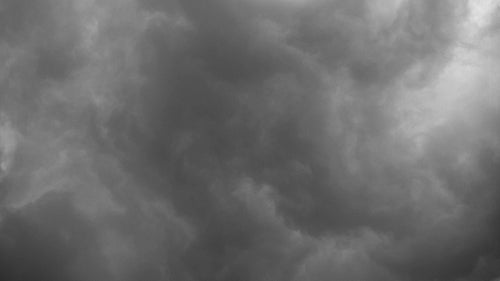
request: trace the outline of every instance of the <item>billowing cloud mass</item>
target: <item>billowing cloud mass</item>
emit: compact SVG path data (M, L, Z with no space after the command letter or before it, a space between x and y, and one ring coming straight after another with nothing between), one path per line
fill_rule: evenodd
M500 280L500 98L500 0L208 0L0 0L0 280L13 281L271 281L485 281Z

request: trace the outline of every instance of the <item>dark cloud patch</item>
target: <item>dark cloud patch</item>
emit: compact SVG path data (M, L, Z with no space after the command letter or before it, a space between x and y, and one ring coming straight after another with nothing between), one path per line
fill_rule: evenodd
M39 1L34 2L28 1L12 1L6 0L1 2L2 24L1 32L3 39L15 39L26 35L26 33L30 32L33 26L47 20L49 12L48 6Z
M78 215L74 213L66 198L57 195L53 198L47 199L37 208L28 209L19 214L2 213L1 264L0 275L2 279L9 280L70 280L70 264L78 249L85 247L91 237L87 233L92 233L91 227L82 222Z
M297 28L293 33L292 42L301 48L318 55L325 64L333 68L348 67L353 78L362 84L387 83L401 74L415 62L426 61L431 66L435 63L441 61L448 48L456 36L458 22L464 18L465 11L464 2L437 1L409 2L403 2L389 23L377 28L378 22L369 17L370 12L367 8L368 3L361 1L346 4L341 2L326 2L316 5L299 14Z
M489 75L497 71L495 59L486 63L481 48L464 50L462 44L493 25L484 11L486 2L474 6L468 1L381 1L221 0L205 2L140 0L74 1L37 2L3 1L1 9L0 46L0 154L3 219L0 225L1 273L5 279L90 280L490 280L498 277L498 173L498 113L493 93L498 86ZM460 62L463 57L478 64L472 68ZM489 85L480 95L471 95L483 84ZM481 41L486 47L495 45L492 38Z
M223 194L215 195L207 189L211 182L220 183L217 179L244 174L270 184L276 192L278 210L290 227L295 227L313 236L346 232L364 226L380 231L400 235L429 235L417 231L421 217L420 210L411 204L380 212L378 204L387 204L393 200L407 200L405 193L421 177L419 164L382 163L376 151L382 147L373 140L385 142L394 123L384 111L390 108L388 104L375 105L380 97L390 98L395 92L387 87L416 64L423 63L423 69L437 69L449 60L448 53L456 36L458 23L463 17L463 7L452 2L406 3L394 24L379 34L389 36L400 35L390 44L371 35L371 27L365 18L365 3L320 5L309 7L291 28L287 26L277 41L261 41L252 17L254 10L240 15L239 4L220 2L205 7L187 2L181 5L187 25L187 37L181 39L184 48L173 51L168 39L178 38L179 29L162 27L163 33L152 34L146 42L157 42L161 47L153 50L153 63L144 65L145 71L152 74L146 85L154 105L144 107L152 111L152 122L162 123L157 132L148 132L161 137L162 142L156 143L152 152L159 159L176 159L160 168L171 172L175 183L185 188L175 187L167 192L177 206L196 220L209 221L218 229L233 220L226 218L219 222L215 206L210 202ZM417 253L400 265L402 275L419 276L419 272L429 272L417 278L452 278L465 274L472 269L483 246L470 245L470 249L439 253ZM324 70L338 72L346 67L348 77L332 76L333 84L348 84L346 98L354 100L350 104L338 98L332 102L348 107L345 113L335 112L327 100L319 73ZM210 247L226 240L225 244L251 245L238 230L238 222L231 222L232 227L216 234L229 234L233 229L242 240L231 237L209 239L194 249L213 253L209 259L221 260L219 250ZM361 178L355 179L349 176L351 168L344 161L349 146L354 146L356 162L373 158L374 162L360 163ZM374 190L389 185L400 186L392 199L386 199ZM352 131L353 135L344 141L330 130ZM419 258L446 255L444 262L433 261L420 263ZM222 265L213 264L203 275L214 275ZM432 161L443 161L452 154L445 152ZM272 49L288 59L274 60ZM340 118L343 129L331 127ZM464 270L453 269L459 263ZM261 49L253 49L254 44L260 44ZM435 183L423 180L423 185ZM229 186L223 190L235 190Z

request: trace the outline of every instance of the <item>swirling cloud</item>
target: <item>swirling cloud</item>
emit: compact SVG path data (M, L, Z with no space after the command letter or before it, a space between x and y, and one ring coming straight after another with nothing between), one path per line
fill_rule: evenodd
M233 0L194 1L124 0L49 0L45 1L5 0L0 2L0 279L11 280L438 280L494 280L500 276L498 177L500 145L498 83L495 75L499 71L497 0L453 1Z

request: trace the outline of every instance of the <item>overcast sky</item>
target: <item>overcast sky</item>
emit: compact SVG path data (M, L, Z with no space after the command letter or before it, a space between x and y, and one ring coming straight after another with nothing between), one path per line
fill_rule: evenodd
M11 281L482 281L500 280L500 20L500 0L0 0L0 280Z

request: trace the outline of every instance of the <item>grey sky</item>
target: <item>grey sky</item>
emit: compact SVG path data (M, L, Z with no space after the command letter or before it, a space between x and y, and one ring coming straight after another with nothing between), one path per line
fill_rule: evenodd
M0 280L85 280L268 281L385 280L405 281L490 281L500 277L499 219L500 111L498 1L492 0L210 0L0 0Z

